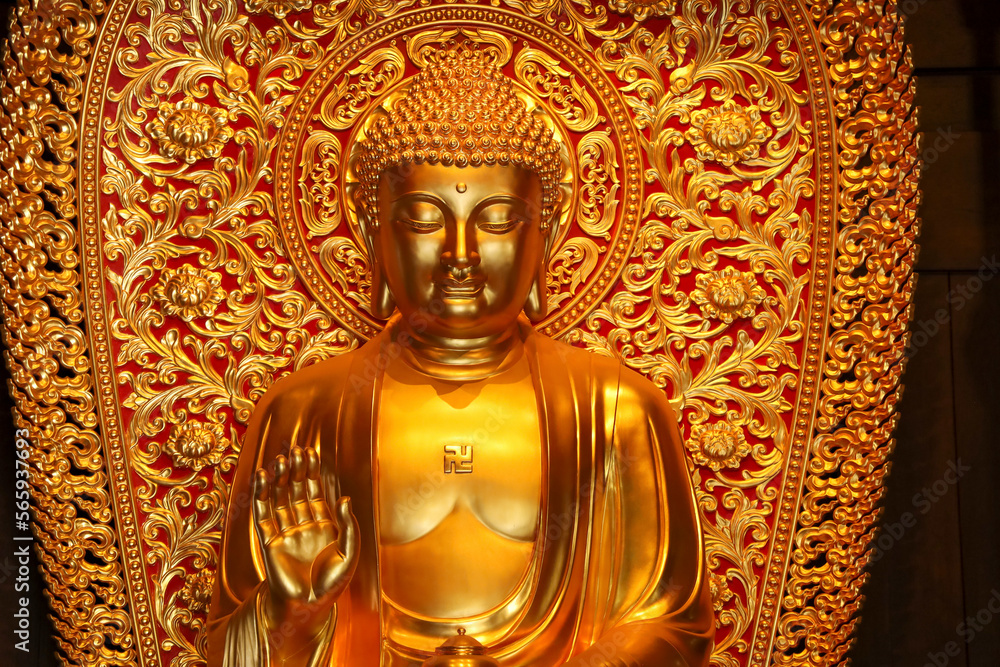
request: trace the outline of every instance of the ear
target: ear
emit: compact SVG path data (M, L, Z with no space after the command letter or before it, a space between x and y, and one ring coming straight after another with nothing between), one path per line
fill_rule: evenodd
M538 322L545 318L548 313L547 288L547 270L548 260L551 255L563 213L562 203L568 199L561 185L557 192L557 198L553 206L553 210L550 214L544 240L542 256L524 306L524 314L533 322Z
M545 241L545 250L546 258L550 257L553 251L553 245L556 241L565 218L570 213L563 209L571 199L572 184L568 183L560 183L556 190L556 198L547 220L548 224Z
M362 189L359 183L351 183L346 186L346 200L349 209L353 212L356 217L361 234L365 242L370 255L373 255L373 247L372 238L377 226L377 220L373 220L370 216L366 206L362 200Z
M380 262L373 256L371 261L372 273L372 281L370 297L371 302L370 305L371 314L376 318L386 320L390 318L396 307L395 302L386 280Z
M533 322L538 322L545 318L548 308L546 282L547 275L546 268L546 255L541 260L537 269L523 309L526 316Z
M348 194L353 205L360 229L368 251L369 264L371 270L370 310L373 317L384 320L389 319L395 309L395 302L384 275L383 269L376 250L378 243L379 226L373 222L359 195L361 189L355 186Z

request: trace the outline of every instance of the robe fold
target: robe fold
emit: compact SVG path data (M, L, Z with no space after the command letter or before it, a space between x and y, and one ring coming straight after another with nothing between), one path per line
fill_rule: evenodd
M541 427L543 493L531 583L516 622L488 645L488 652L505 666L550 667L566 664L609 667L707 667L715 629L696 505L675 417L661 389L614 360L551 340L520 323L538 405ZM220 565L209 622L209 667L260 667L283 664L364 667L417 667L428 655L387 645L381 603L378 557L377 422L382 372L399 351L387 330L357 350L307 367L276 383L255 409L239 459L223 537ZM251 487L254 472L294 445L317 447L330 506L341 496L350 496L360 528L360 560L355 574L328 622L319 645L282 664L276 657L296 651L265 631L258 597L264 580L263 560L252 522Z

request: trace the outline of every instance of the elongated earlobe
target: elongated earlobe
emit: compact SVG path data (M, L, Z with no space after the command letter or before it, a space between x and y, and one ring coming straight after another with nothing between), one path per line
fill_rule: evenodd
M564 195L560 192L548 225L543 227L544 241L544 249L543 258L536 272L535 278L530 288L523 310L531 322L539 322L547 316L548 312L547 287L547 264L552 249L551 245L555 239L555 229L558 224L561 210L559 203Z
M369 215L364 204L360 199L360 190L356 187L349 190L348 195L353 203L357 218L368 252L369 260L372 272L372 280L370 294L370 311L373 317L384 320L390 318L395 309L395 303L375 252L375 236L378 232L377 226Z
M524 307L524 314L533 322L537 322L542 320L547 314L547 295L545 281L546 276L543 263L542 269L537 272L534 280L531 286Z
M394 299L381 269L377 264L373 262L373 267L371 293L371 312L373 317L384 320L389 319L396 307Z

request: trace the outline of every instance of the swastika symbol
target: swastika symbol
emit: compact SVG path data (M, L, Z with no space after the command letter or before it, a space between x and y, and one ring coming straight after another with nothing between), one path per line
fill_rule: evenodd
M444 472L461 474L473 472L473 449L472 445L444 445Z

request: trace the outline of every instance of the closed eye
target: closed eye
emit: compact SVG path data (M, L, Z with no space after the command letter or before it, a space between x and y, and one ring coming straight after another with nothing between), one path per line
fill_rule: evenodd
M512 230L518 224L519 220L507 220L509 221L491 222L483 222L478 225L479 229L492 234L502 234Z
M444 226L438 222L430 222L401 218L400 221L414 231L421 234L431 233L440 229Z

